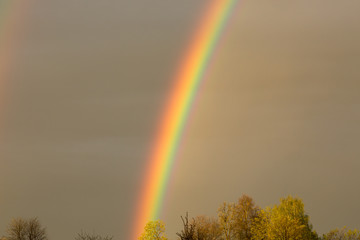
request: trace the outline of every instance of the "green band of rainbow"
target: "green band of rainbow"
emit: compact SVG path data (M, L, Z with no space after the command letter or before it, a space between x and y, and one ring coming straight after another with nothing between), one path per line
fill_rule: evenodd
M236 5L239 0L211 0L199 26L196 30L194 38L186 52L178 71L174 78L175 85L171 92L169 102L164 111L159 130L155 138L153 150L152 154L148 160L147 171L144 179L139 198L136 211L134 226L131 238L133 240L138 239L145 225L148 221L157 219L159 216L169 178L171 173L179 143L189 114L195 97L197 93L210 59L212 55L227 22Z

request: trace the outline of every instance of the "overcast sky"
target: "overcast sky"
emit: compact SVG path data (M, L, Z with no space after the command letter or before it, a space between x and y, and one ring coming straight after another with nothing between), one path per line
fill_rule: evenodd
M59 1L33 0L28 9L11 74L6 81L7 100L1 111L0 234L5 234L5 229L12 217L38 217L53 240L72 239L82 230L110 235L122 240L128 236L142 172L155 134L155 128L172 82L172 76L200 17L210 0L104 0L65 0ZM195 103L187 126L169 186L162 216L170 239L176 239L175 232L181 229L181 215L188 211L191 216L206 214L215 217L218 206L224 201L235 201L244 193L253 197L256 203L262 207L276 204L280 198L290 194L296 195L304 200L306 210L315 229L321 233L346 225L352 228L360 228L360 194L358 187L360 180L360 93L360 30L360 2L352 0L273 0L242 1L232 18L218 47Z

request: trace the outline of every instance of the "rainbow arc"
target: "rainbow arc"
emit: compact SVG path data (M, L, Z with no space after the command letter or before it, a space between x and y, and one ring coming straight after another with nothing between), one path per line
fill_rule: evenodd
M176 154L186 122L199 88L203 81L206 69L230 16L238 4L239 0L210 0L201 19L190 44L184 52L185 53L176 73L173 78L174 86L170 93L170 98L161 118L159 130L153 141L153 150L146 163L146 172L136 207L135 219L131 235L132 240L138 239L147 221L159 219L169 178L176 158ZM19 1L5 0L0 3L0 85L4 84L12 64L17 42L20 38L17 35L20 31L24 17L25 10L27 10L31 0Z
M173 79L174 85L170 95L169 103L165 108L161 119L159 131L155 137L152 154L149 158L146 167L147 171L143 183L138 200L133 231L131 238L133 240L138 239L146 223L151 220L155 220L159 218L164 199L165 193L174 162L176 158L176 154L194 99L198 92L199 87L202 83L209 62L217 45L228 20L235 8L239 0L211 0L196 30L190 45L187 49L176 74Z

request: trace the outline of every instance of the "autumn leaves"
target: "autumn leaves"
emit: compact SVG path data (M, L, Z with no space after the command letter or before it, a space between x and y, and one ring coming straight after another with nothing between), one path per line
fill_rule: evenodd
M212 218L204 216L200 216L193 218L189 221L188 214L182 217L183 229L177 233L178 239L183 240L321 240L360 240L360 232L357 230L349 230L346 228L333 230L321 237L314 230L304 209L304 205L301 199L290 196L280 199L280 204L262 209L256 205L251 197L244 195L234 203L230 203L224 202L218 209L218 218ZM139 240L167 240L164 223L160 221L151 221L146 225L144 233Z

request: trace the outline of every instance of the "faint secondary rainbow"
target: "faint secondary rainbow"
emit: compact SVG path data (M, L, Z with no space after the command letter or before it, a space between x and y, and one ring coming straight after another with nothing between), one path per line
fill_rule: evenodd
M11 25L12 21L11 21L13 17L10 10L12 10L13 7L11 1L4 1L0 2L0 80L2 85L5 77L5 71L8 70L9 56L9 46L10 42L9 35L11 31Z
M10 53L11 49L11 41L13 36L14 30L14 24L16 17L16 11L15 11L18 6L12 1L2 1L0 4L0 78L3 83L5 76L5 71L9 70L8 64L10 63L10 59L11 55Z
M4 96L7 93L4 91L5 85L14 62L15 55L15 51L21 39L21 31L24 26L24 20L29 5L32 0L22 1L4 0L0 2L0 102L1 108L4 100Z
M159 125L159 130L154 140L153 152L149 158L147 163L145 176L138 201L137 206L132 235L132 240L138 239L148 221L157 219L159 216L169 178L175 158L177 149L193 102L201 83L208 64L211 57L227 22L230 16L239 0L210 0L204 15L201 19L198 27L179 67L177 73L174 78L174 86L172 90Z

